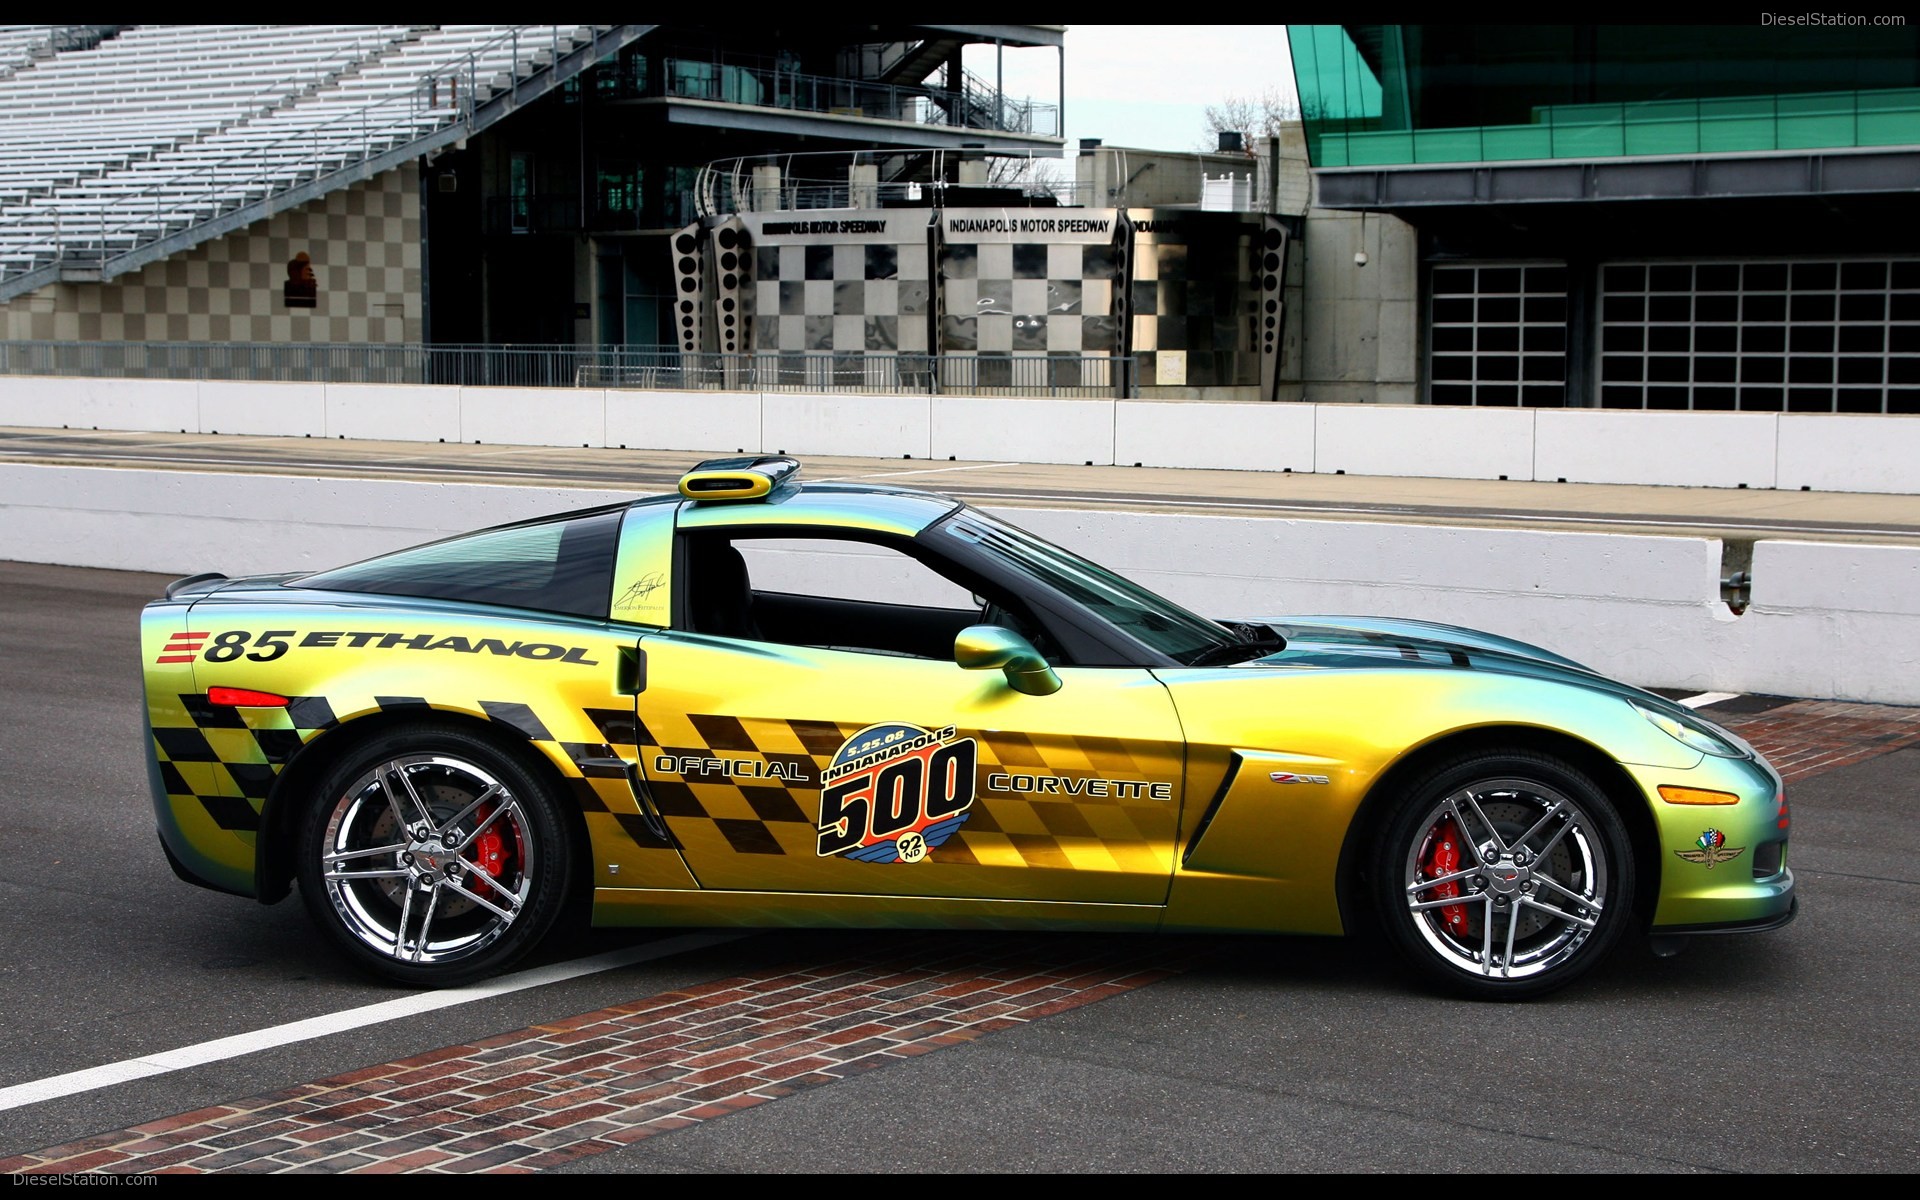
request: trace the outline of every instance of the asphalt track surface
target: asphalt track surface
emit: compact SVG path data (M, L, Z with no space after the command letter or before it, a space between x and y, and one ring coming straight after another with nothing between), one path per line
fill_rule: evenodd
M1137 954L1179 965L1170 976L1076 1007L616 1149L581 1156L560 1170L594 1172L1652 1171L1657 1172L1912 1171L1920 1167L1920 868L1920 748L1906 748L1820 772L1791 788L1801 919L1773 935L1702 939L1678 958L1658 959L1636 941L1570 991L1523 1006L1463 1002L1427 993L1363 941L1267 937L1122 939ZM0 1088L411 994L371 982L318 942L296 899L268 908L176 882L158 852L143 776L134 614L165 580L155 576L0 563L0 758L8 788L1 812ZM719 980L767 978L849 954L902 957L939 943L991 960L1010 940L1003 935L760 932L703 949L0 1112L0 1159L382 1063ZM668 934L575 931L548 944L537 964L650 946ZM1086 947L1064 935L1041 944L1065 957Z
M1329 474L847 458L805 455L806 479L854 479L936 490L976 503L1034 507L1078 507L1277 518L1377 521L1756 539L1769 538L1920 544L1920 496L1540 482L1365 477ZM629 489L637 495L672 491L680 475L705 453L617 448L571 448L11 428L0 428L0 463L11 463ZM736 447L715 447L711 455L733 454Z

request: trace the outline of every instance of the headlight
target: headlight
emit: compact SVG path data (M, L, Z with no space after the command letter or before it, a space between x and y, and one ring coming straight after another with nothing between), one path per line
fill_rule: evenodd
M1752 751L1741 742L1702 719L1689 717L1680 717L1645 707L1629 701L1633 708L1655 726L1676 740L1697 751L1711 756L1733 759L1752 758Z

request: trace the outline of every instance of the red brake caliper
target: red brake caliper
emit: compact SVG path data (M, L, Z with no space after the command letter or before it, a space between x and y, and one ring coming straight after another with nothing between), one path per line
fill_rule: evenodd
M480 869L474 877L475 882L492 886L492 880L499 877L505 867L506 843L496 824L488 828L472 840L470 860ZM475 821L484 821L492 815L490 807L474 813Z
M1430 836L1430 850L1422 866L1427 879L1439 878L1457 871L1461 861L1459 830L1450 816L1435 826ZM1467 905L1445 905L1438 910L1447 929L1458 938L1468 935ZM1456 898L1462 893L1458 882L1449 882L1430 889L1438 899Z

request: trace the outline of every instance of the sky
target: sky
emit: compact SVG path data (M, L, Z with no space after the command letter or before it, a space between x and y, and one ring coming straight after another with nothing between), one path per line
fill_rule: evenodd
M1065 131L1070 153L1082 137L1099 137L1109 144L1161 150L1199 149L1206 135L1204 109L1234 94L1255 99L1271 86L1293 95L1292 72L1283 25L1071 25L1065 36ZM1050 47L1004 51L1006 93L1052 103L1060 96L1059 59ZM996 72L993 46L970 48L967 69L992 84Z

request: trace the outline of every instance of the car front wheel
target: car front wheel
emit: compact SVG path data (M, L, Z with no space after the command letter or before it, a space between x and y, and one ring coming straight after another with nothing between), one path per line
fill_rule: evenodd
M1572 765L1547 755L1516 751L1472 756L1443 765L1410 788L1377 847L1372 873L1381 917L1395 945L1417 969L1455 991L1486 998L1521 999L1554 990L1582 975L1606 955L1625 927L1635 879L1629 836L1612 801L1592 779Z
M497 973L527 952L552 925L562 906L572 855L559 807L549 787L510 754L465 730L420 726L382 734L343 759L328 773L299 830L297 879L311 918L350 956L390 980L416 986L449 986Z

